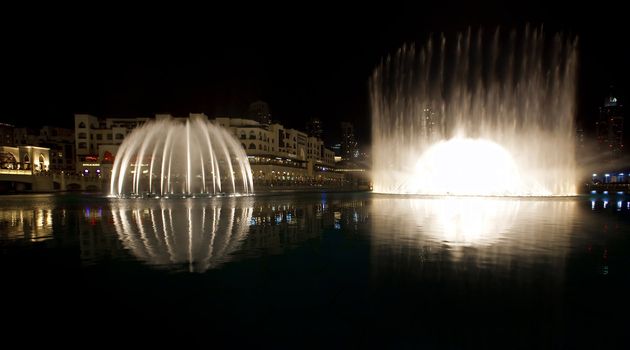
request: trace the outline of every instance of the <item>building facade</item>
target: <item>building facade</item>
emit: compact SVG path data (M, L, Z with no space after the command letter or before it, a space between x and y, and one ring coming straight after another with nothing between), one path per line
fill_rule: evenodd
M247 114L248 118L258 122L263 125L267 125L271 123L271 114L269 106L266 102L262 101L257 101L250 104Z
M50 171L49 170L50 162L49 148L33 146L19 146L15 147L7 146L0 146L0 172L8 174L32 175Z
M356 159L359 155L358 143L355 136L353 124L345 122L342 122L341 125L342 130L341 153L341 158L344 160L349 160Z
M335 171L334 152L324 147L323 140L296 129L286 128L278 123L268 124L245 118L217 117L210 122L228 129L241 144L249 158L254 180L257 186L273 186L326 185L339 186L343 185L343 174ZM85 176L110 176L118 149L127 135L134 129L143 125L154 118L117 119L109 118L100 119L90 115L75 115L76 171ZM167 114L157 114L155 120L167 119L171 118L184 120L187 118L176 118ZM189 119L199 118L209 120L205 114L190 113Z
M116 154L125 137L134 129L144 124L152 118L98 118L94 116L85 114L77 114L75 117L75 128L76 172L88 176L110 176ZM163 117L161 114L155 117Z
M311 184L330 185L341 184L344 175L335 171L334 152L324 147L323 141L304 132L295 129L287 128L278 123L264 124L251 119L219 117L212 122L231 131L240 142L248 155L254 179L258 185L307 185Z
M74 131L70 129L49 126L45 126L40 129L26 128L15 128L14 134L15 144L19 146L24 146L33 145L50 149L50 170L58 172L63 171L71 172L75 170L75 160Z
M599 146L599 150L605 155L607 160L616 159L620 157L624 150L623 135L624 122L623 107L617 97L611 94L606 100L603 106L599 110L599 115L596 124L596 138Z

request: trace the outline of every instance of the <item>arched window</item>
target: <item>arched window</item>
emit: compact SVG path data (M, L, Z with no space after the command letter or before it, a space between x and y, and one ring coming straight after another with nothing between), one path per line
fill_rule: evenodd
M47 170L46 166L45 165L45 158L43 154L40 154L39 157L39 163L37 167L38 170L43 171Z
M13 169L17 168L17 162L15 157L11 153L7 152L0 152L0 168L5 169Z
M245 132L241 132L240 137L240 139L246 139L247 137Z
M28 163L30 162L30 158L29 158L28 154L25 154L23 159L24 163Z
M81 139L86 139L87 137L86 133L82 132L78 134L78 138Z
M84 122L80 122L78 126L80 128L85 128L85 123Z
M255 135L254 131L250 131L249 139L254 139L254 140L256 139L256 135Z
M256 147L254 143L252 143L249 145L249 149L256 149Z

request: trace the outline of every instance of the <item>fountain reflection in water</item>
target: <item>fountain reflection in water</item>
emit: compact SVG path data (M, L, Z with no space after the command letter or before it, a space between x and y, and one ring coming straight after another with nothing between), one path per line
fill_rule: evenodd
M128 136L120 147L113 168L110 186L110 193L115 196L140 196L144 195L155 196L183 195L188 196L226 193L237 194L248 194L253 192L253 180L248 159L241 145L228 131L201 118L192 118L184 122L168 119L149 123L135 130Z
M253 208L242 202L237 206L231 201L219 200L215 203L202 204L191 199L161 201L159 205L147 208L140 203L136 203L130 208L123 205L112 208L114 226L119 239L125 248L132 252L135 257L152 265L170 268L184 267L191 272L201 272L217 267L231 259L231 255L237 251L248 234Z
M370 83L372 117L374 190L383 193L401 193L534 196L547 195L570 195L575 193L574 127L577 54L577 40L559 35L547 39L541 29L526 28L523 32L502 33L499 29L492 33L467 31L452 39L443 36L431 37L423 47L404 46L393 56L388 58L375 70Z
M400 258L404 260L412 256L419 256L424 260L446 260L454 262L470 259L498 268L507 264L514 259L518 259L524 266L539 263L542 257L563 260L572 230L571 225L577 218L576 202L570 199L558 198L542 200L517 198L437 196L416 198L400 197L374 197L371 208L372 216L371 220L373 236L378 251L375 255L383 254L389 256L404 253Z

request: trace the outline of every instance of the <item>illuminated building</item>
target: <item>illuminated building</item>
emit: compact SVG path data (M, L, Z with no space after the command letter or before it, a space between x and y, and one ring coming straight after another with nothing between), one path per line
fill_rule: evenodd
M599 116L596 125L596 136L600 149L606 156L607 160L618 158L624 151L623 136L624 121L623 110L623 106L616 96L615 97L612 93L606 100L603 106L599 110Z

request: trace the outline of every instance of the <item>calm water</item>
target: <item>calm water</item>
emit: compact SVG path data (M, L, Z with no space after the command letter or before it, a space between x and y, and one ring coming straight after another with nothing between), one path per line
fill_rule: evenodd
M210 347L277 346L290 348L317 347L405 347L598 348L623 345L630 332L630 205L627 197L586 197L549 199L432 198L347 193L343 194L304 194L213 199L123 200L79 195L0 197L0 257L3 334L28 342L58 342L83 345L136 343L140 345L199 342Z

